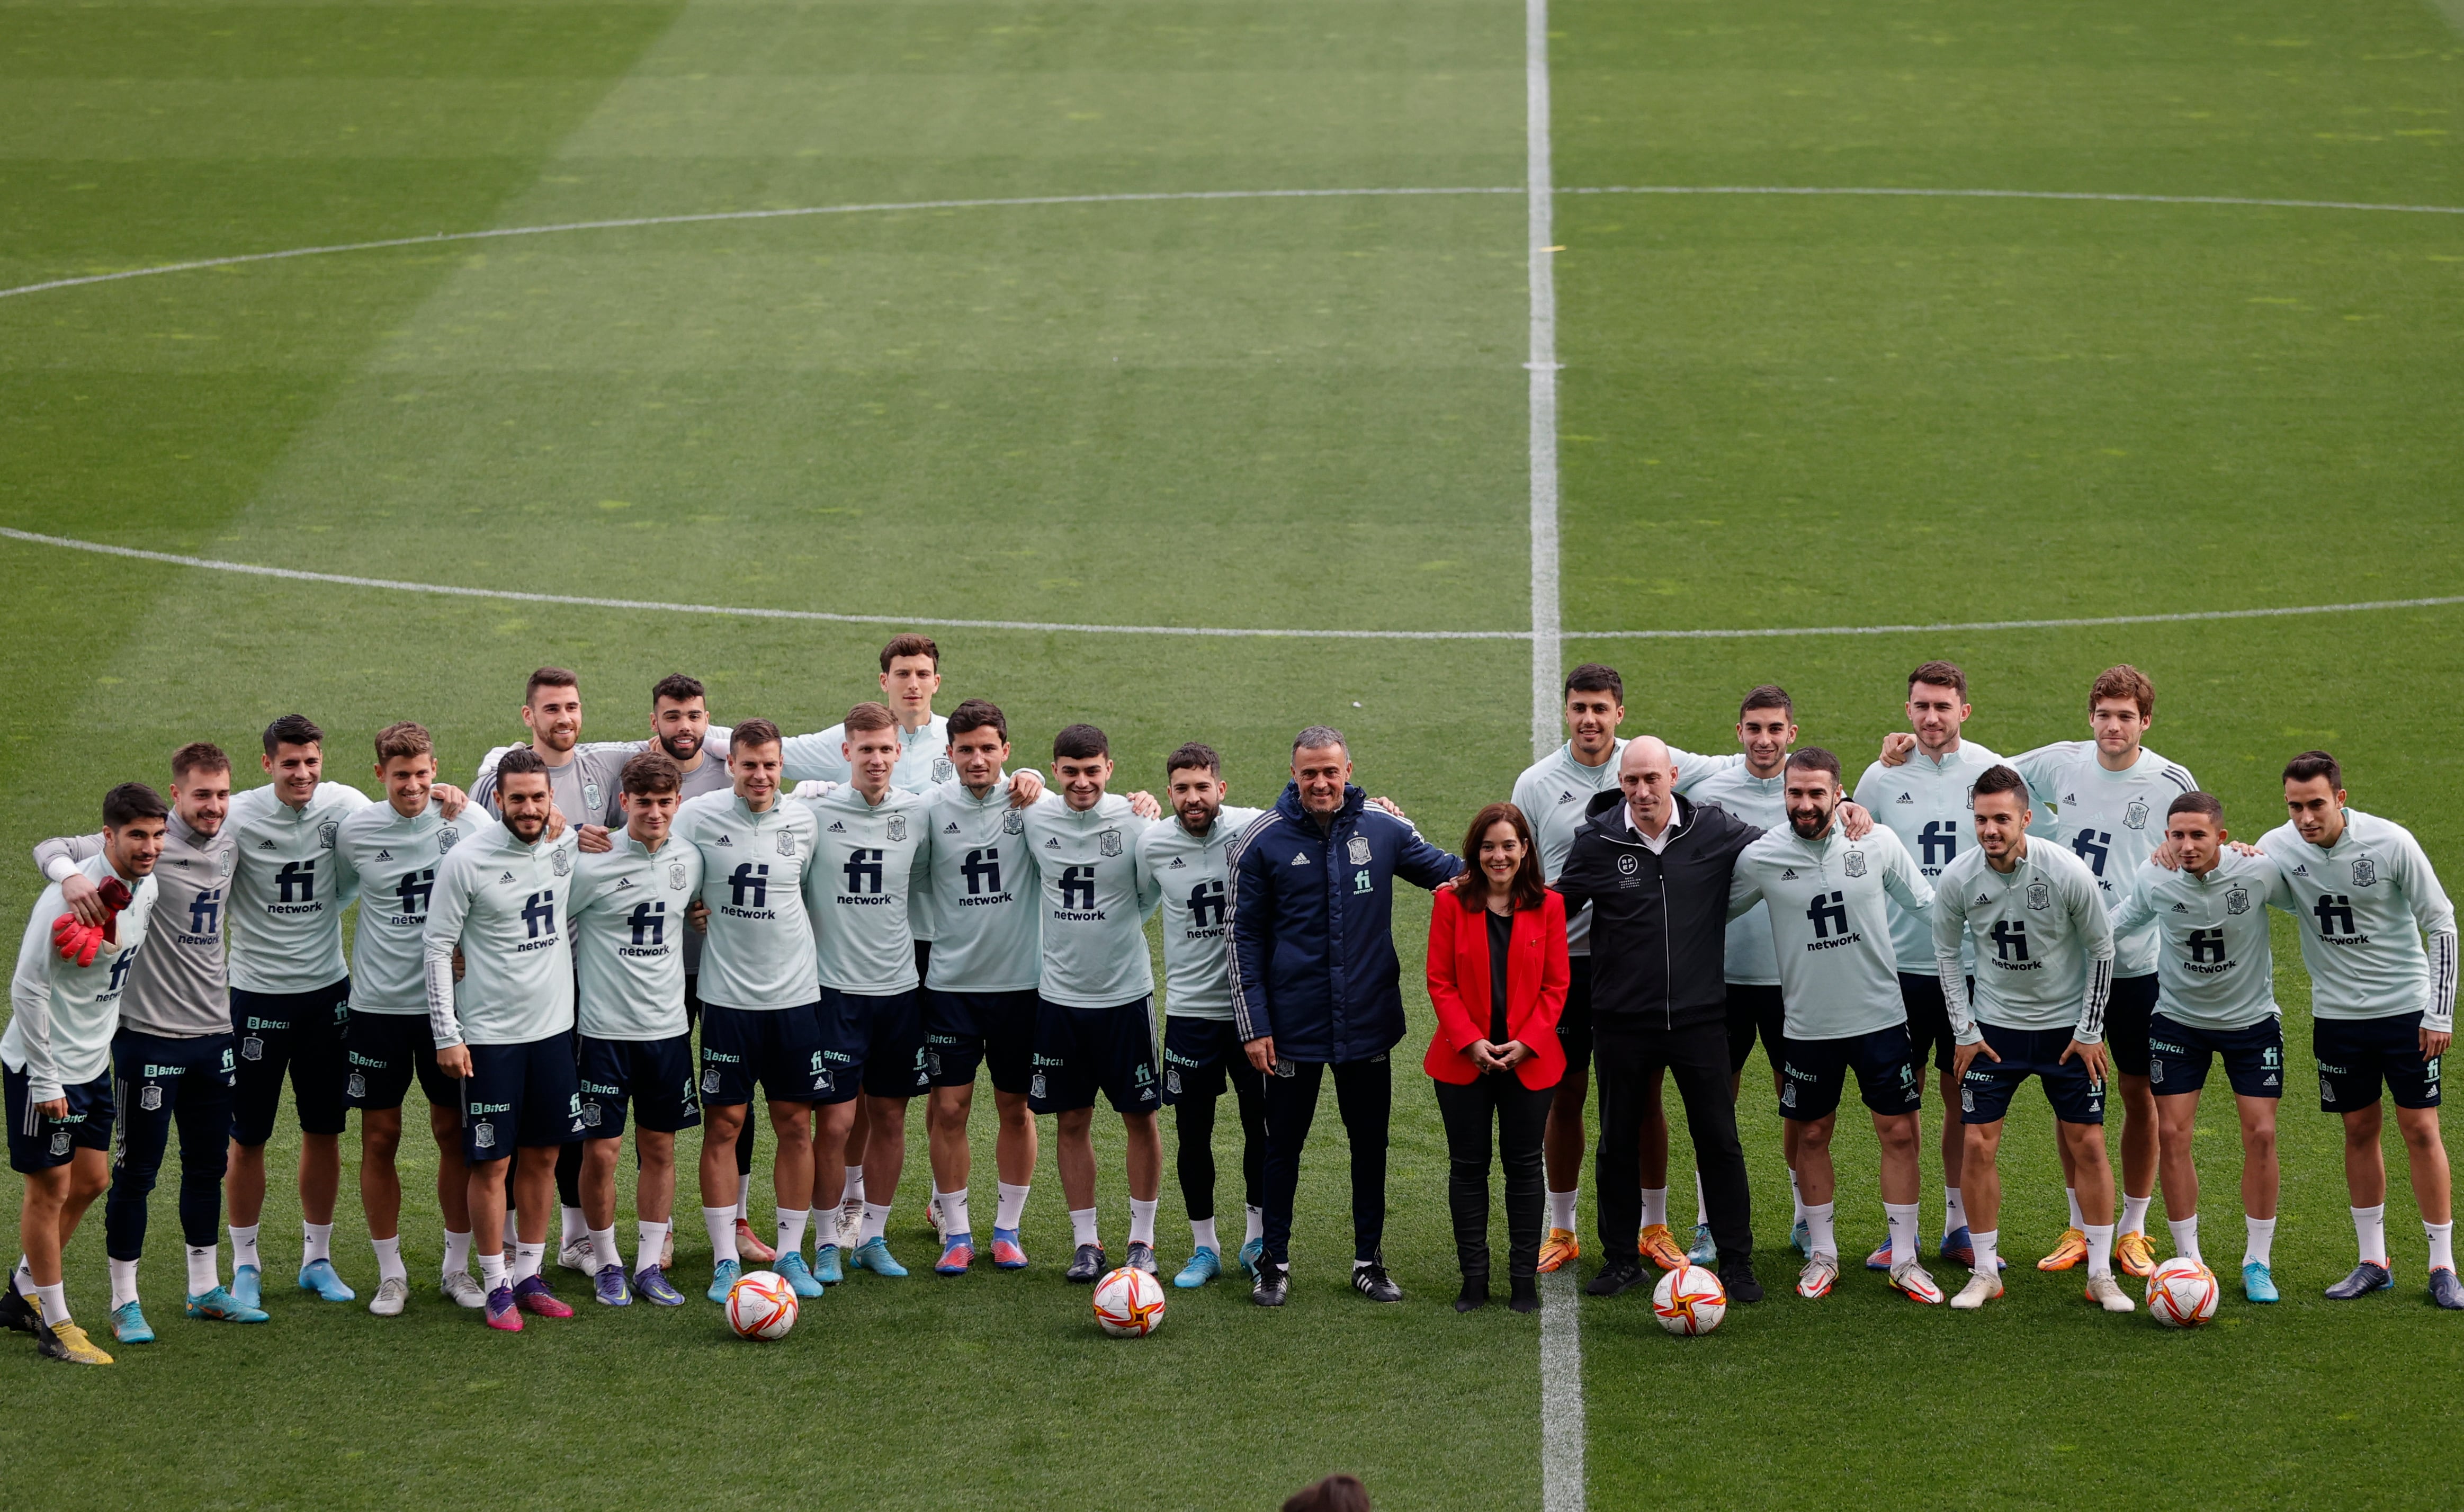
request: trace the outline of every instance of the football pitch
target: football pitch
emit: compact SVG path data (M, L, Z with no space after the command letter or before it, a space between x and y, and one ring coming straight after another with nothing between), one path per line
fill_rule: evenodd
M0 658L19 712L0 748L0 903L18 920L40 891L28 845L94 827L99 793L203 737L250 761L264 724L297 709L327 729L328 775L368 785L368 736L401 717L430 726L451 782L518 731L523 676L541 663L581 671L588 738L642 734L649 684L679 669L709 683L715 717L820 730L873 690L874 651L898 627L939 637L943 697L997 699L1031 756L1067 722L1102 724L1134 787L1188 738L1221 749L1235 803L1268 801L1300 725L1342 727L1361 773L1447 847L1532 757L1535 677L1590 659L1623 671L1633 733L1726 752L1744 690L1776 681L1853 776L1895 727L1909 668L1944 656L1969 674L1975 740L2005 754L2085 734L2089 679L2128 660L2159 689L2150 744L2221 797L2238 839L2279 823L2282 760L2318 745L2343 758L2355 807L2411 825L2453 889L2464 885L2464 817L2451 798L2464 639L2464 0L2050 0L2001 7L1886 0L867 0L0 3ZM107 1370L56 1370L0 1335L0 1479L10 1503L731 1505L1262 1507L1330 1470L1361 1474L1379 1504L2452 1505L2464 1323L2426 1301L2421 1231L2389 1129L2394 1292L2337 1304L2319 1296L2353 1260L2338 1128L2313 1098L2307 983L2289 924L2275 923L2289 1063L2277 1274L2286 1298L2188 1334L2098 1312L2033 1264L2065 1226L2050 1123L2024 1093L2003 1154L2008 1298L1978 1315L1914 1306L1859 1270L1819 1304L1793 1297L1778 1121L1758 1054L1741 1107L1768 1300L1696 1341L1664 1336L1639 1292L1526 1316L1456 1313L1441 1130L1422 1075L1424 898L1408 889L1396 927L1415 1029L1397 1052L1387 1257L1408 1301L1379 1309L1351 1294L1340 1124L1323 1108L1304 1171L1289 1307L1262 1312L1237 1282L1177 1293L1156 1337L1107 1341L1059 1274L1070 1238L1045 1133L1023 1273L931 1277L919 1107L891 1239L915 1276L836 1287L777 1346L734 1340L713 1307L598 1309L507 1339L438 1298L430 1173L405 1141L409 1312L390 1321L288 1290L298 1224L290 1136L270 1155L268 1327L182 1322L172 1169L156 1194L145 1288L161 1338ZM2237 1260L2233 1109L2211 1091L2198 1131L2210 1261ZM1842 1252L1882 1236L1873 1138L1841 1120ZM78 1320L108 1335L99 1203L67 1257ZM364 1298L374 1286L348 1137L335 1258ZM1107 1242L1125 1232L1118 1129L1097 1119ZM678 1283L707 1278L682 1141ZM1158 1232L1168 1266L1189 1243L1168 1168ZM1943 1216L1927 1091L1925 1228ZM988 1098L975 1182L990 1211Z

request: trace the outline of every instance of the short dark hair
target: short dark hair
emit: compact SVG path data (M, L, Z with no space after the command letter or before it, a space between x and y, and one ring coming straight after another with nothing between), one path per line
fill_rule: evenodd
M1933 660L1922 664L1909 674L1908 683L1911 690L1918 684L1952 687L1962 701L1966 701L1968 694L1968 684L1964 671L1956 665L1947 661Z
M1837 785L1840 780L1842 770L1838 757L1828 749L1816 746L1809 746L1794 750L1789 756L1785 766L1789 769L1804 769L1828 773Z
M2181 795L2173 800L2167 810L2167 820L2176 814L2196 813L2211 817L2221 822L2223 815L2223 806L2218 799L2203 791L2192 791Z
M2097 702L2107 700L2127 700L2136 704L2143 718L2152 718L2155 702L2155 690L2151 681L2136 668L2127 664L2120 664L2101 672L2093 682L2089 696L2089 710L2092 714Z
M173 754L170 764L175 781L184 778L192 772L230 772L231 764L227 755L215 744L199 741L185 745Z
M1980 775L1972 788L1971 798L1980 798L1998 793L2014 792L2020 795L2020 802L2023 809L2029 808L2028 785L2020 774L2006 764L1996 764Z
M275 755L280 745L321 746L323 732L303 714L290 713L276 719L265 729L263 736L264 753L269 757Z
M865 701L851 707L843 722L843 731L848 735L894 728L897 722L896 717L887 706L877 701Z
M652 795L681 791L682 771L675 761L662 751L652 750L640 753L627 759L620 774L621 792L636 796Z
M1292 749L1295 754L1304 749L1322 749L1339 746L1348 753L1348 740L1338 729L1325 725L1313 725L1301 730L1295 737Z
M783 738L777 724L763 718L750 718L733 727L730 736L730 753L762 745L782 744Z
M381 766L389 759L433 754L433 743L429 733L422 726L414 722L404 721L387 726L375 736L374 747L377 762Z
M982 728L993 728L1005 742L1009 738L1005 717L998 706L980 697L963 700L947 717L946 734L953 737Z
M151 786L138 782L127 782L117 785L105 794L102 805L102 822L106 828L117 829L143 820L166 818L168 811L165 801Z
M2283 780L2287 782L2307 781L2322 778L2326 778L2331 791L2341 791L2344 788L2339 761L2325 751L2314 750L2298 755L2287 763L2283 771Z
M535 751L526 746L517 746L509 750L500 757L496 768L497 789L500 795L504 790L505 779L515 775L533 774L539 775L552 785L553 780L547 764Z
M682 673L673 673L660 679L651 690L653 709L662 700L682 703L697 700L707 701L706 689L700 681Z
M1784 689L1776 685L1765 684L1752 689L1745 697L1740 707L1739 719L1759 709L1777 708L1783 711L1790 719L1793 718L1793 699Z
M1087 759L1099 756L1109 756L1109 741L1103 731L1090 724L1079 723L1065 727L1054 736L1053 751L1054 759Z
M1623 689L1621 677L1615 669L1597 662L1579 665L1566 675L1561 691L1561 702L1575 690L1611 692L1619 705L1623 704Z
M936 643L930 636L910 632L895 636L886 644L880 654L880 668L883 672L888 672L893 660L900 657L923 656L931 659L937 673L939 654Z
M1166 770L1167 779L1180 770L1199 769L1221 774L1221 760L1219 754L1211 747L1203 743L1192 741L1179 746L1167 757Z
M540 687L576 689L578 695L578 676L570 670L553 667L541 667L531 674L525 686L524 704L527 708L533 703L536 692Z

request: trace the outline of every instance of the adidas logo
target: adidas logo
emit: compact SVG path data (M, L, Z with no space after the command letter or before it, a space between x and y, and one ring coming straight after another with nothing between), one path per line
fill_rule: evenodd
M2075 805L2078 801L2075 794L2065 794L2061 800L2064 805Z
M258 848L268 850L276 848L274 843L269 839L261 840Z
M1306 866L1309 863L1307 854L1303 852L1296 852L1292 859L1291 866Z
M1185 867L1185 862L1182 858L1175 857L1167 869L1179 869Z
M381 862L389 861L393 859L390 853L389 849L381 848L379 854L376 859Z
M633 884L629 877L620 878L615 890L623 890L633 887Z
M1560 804L1576 800L1573 792L1561 790L1560 799L1557 800Z
M960 826L954 821L946 824L943 833L948 834L960 834Z
M1989 906L1992 899L1987 894L1981 892L1976 900L1976 904L1980 906Z
M1789 868L1784 868L1781 879L1790 881L1798 880L1798 875L1793 867Z
M2307 876L2306 865L2301 864L2298 864L2294 869L2296 875Z
M1060 848L1058 838L1056 837L1048 838L1046 844L1046 848Z
M2189 911L2185 904L2177 902L2173 905L2172 911L2178 913L2186 913Z
M729 836L723 833L715 838L714 844L721 846L732 846L732 842Z
M1911 793L1903 791L1896 800L1899 804L1912 804L1914 800Z
M513 873L508 870L503 872L500 878L500 883L514 883L516 880Z
M829 832L834 833L846 833L844 823L839 822L834 822L829 827Z

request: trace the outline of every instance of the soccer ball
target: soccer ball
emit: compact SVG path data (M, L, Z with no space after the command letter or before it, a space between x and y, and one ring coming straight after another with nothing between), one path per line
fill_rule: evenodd
M2178 1328L2194 1328L2214 1318L2221 1291L2213 1272L2197 1260L2178 1258L2160 1264L2148 1280L2145 1298L2148 1312L2162 1325Z
M764 1341L781 1339L791 1330L799 1312L799 1300L788 1282L775 1272L765 1270L747 1273L737 1280L728 1294L725 1312L730 1326L737 1335L748 1340Z
M1716 1275L1707 1268L1686 1262L1663 1274L1653 1291L1653 1310L1662 1326L1672 1334L1682 1336L1703 1335L1715 1329L1724 1319L1727 1305L1726 1292Z
M1111 1271L1098 1282L1091 1302L1096 1322L1108 1335L1118 1338L1144 1337L1159 1328L1166 1310L1166 1295L1156 1279L1143 1270L1124 1266Z

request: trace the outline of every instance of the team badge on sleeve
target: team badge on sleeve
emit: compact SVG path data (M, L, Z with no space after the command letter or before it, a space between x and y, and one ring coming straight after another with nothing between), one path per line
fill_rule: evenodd
M2365 887L2373 886L2376 880L2375 862L2368 858L2359 858L2351 864L2352 884L2358 887Z
M1118 857L1124 852L1121 833L1115 829L1108 829L1098 834L1098 846L1100 854L1106 857Z
M319 842L321 848L331 851L336 846L339 828L339 822L327 821L319 825L318 830Z
M1347 848L1347 856L1351 865L1357 866L1369 865L1373 856L1371 844L1365 836L1355 834L1350 839Z
M1844 874L1851 878L1861 878L1868 872L1864 853L1859 850L1851 850L1846 853L1843 864Z
M2045 910L2051 907L2051 890L2049 883L2039 880L2029 882L2026 891L2026 905L2031 910Z
M2250 908L2250 895L2246 889L2236 887L2227 893L2227 911L2233 915L2241 915L2247 913Z
M907 839L908 827L906 815L893 814L887 819L887 832L889 841L892 843L902 843Z

